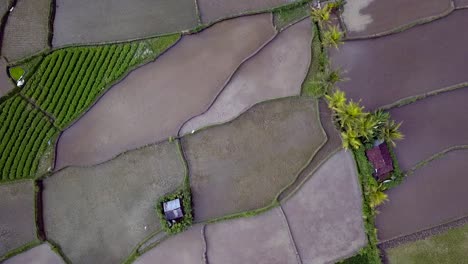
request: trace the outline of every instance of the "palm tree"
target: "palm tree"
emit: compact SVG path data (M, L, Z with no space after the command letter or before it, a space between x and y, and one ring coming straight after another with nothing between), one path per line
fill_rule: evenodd
M404 138L404 136L399 130L400 127L402 123L397 123L393 120L389 120L382 128L381 134L383 139L388 142L389 142L394 146L396 145L395 140L400 140Z
M322 8L312 8L311 14L311 18L315 21L320 22L327 22L330 20L330 16L331 10L332 7L327 4Z
M338 44L339 45L343 43L342 38L343 38L343 34L336 24L331 26L329 26L327 30L323 32L323 40L322 42L325 47L329 47L334 46L332 47L338 48Z
M354 130L351 129L341 132L342 142L343 148L348 149L352 148L354 149L358 149L362 144L358 137L358 135Z
M337 112L342 111L346 103L346 97L344 92L338 89L337 89L330 95L325 95L325 97L327 100L329 108Z
M341 128L348 129L352 128L358 130L355 132L360 132L358 128L359 127L360 119L364 117L363 107L358 103L351 100L351 101L346 104L341 108L336 110L338 118Z
M373 208L374 208L388 200L388 195L381 191L381 185L373 185L369 187L368 193L369 201L369 205Z
M379 122L376 116L371 114L365 113L361 119L359 130L359 133L362 138L367 142L371 142L375 137L377 133L378 126L378 122Z

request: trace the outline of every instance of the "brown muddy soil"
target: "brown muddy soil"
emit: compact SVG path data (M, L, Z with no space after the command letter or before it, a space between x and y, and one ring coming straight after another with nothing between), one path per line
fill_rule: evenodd
M267 212L257 216L252 217L235 219L208 225L206 227L207 255L208 263L236 264L241 263L276 264L298 264L296 256L294 243L291 239L286 220L280 208L278 207Z
M334 155L324 163L290 199L282 202L283 209L288 221L298 251L303 263L313 264L334 263L341 259L352 255L367 244L367 237L365 233L362 215L362 201L356 166L351 153L343 150Z
M160 229L159 220L155 211L155 204L161 196L173 192L184 183L184 165L178 153L176 144L165 142L160 144L154 145L126 153L108 162L88 168L80 168L72 167L61 170L44 180L43 201L43 214L46 237L59 244L65 255L74 263L121 263L142 240Z
M395 149L400 166L403 170L407 170L411 168L419 162L426 159L435 154L455 145L468 145L468 124L467 120L468 104L468 88L462 88L455 91L448 92L427 98L405 106L393 109L390 111L392 118L399 122L403 122L401 128L401 132L405 135L405 139L399 143Z
M20 0L16 2L14 10L9 14L4 33L1 50L2 56L5 56L9 62L16 61L44 50L48 48L49 26L50 0Z
M390 1L368 0L354 0L348 2L344 8L343 17L345 23L348 30L347 37L364 37L386 32L420 20L440 15L452 9L452 4L451 0L396 0Z
M143 264L166 263L195 264L201 264L202 262L204 251L204 240L202 232L203 224L192 226L192 227L184 232L168 238L152 249L148 251L141 256L137 258L134 264Z
M203 221L268 206L280 191L294 180L302 168L322 145L326 139L319 120L317 110L317 103L314 99L299 97L293 97L266 102L256 105L231 122L199 131L192 135L185 136L182 140L190 170L191 185L194 204L195 221Z
M240 0L236 1L228 0L198 0L197 2L202 22L205 23L213 22L227 17L232 17L240 15L244 13L259 11L276 7L286 4L294 2L294 0Z
M179 0L175 1L159 0L101 0L97 1L93 0L57 0L56 16L54 22L54 31L53 46L57 47L72 44L79 44L109 42L122 41L153 36L168 33L176 32L193 28L198 25L195 2L194 0Z
M56 168L59 169L69 165L86 165L95 164L109 159L124 151L166 139L171 136L177 136L179 128L186 120L205 111L229 78L243 61L257 50L275 34L271 19L271 13L228 20L217 24L197 34L182 37L180 42L163 54L154 62L146 65L132 72L122 81L113 87L80 119L63 133L58 143Z
M12 250L36 239L35 231L34 198L34 187L32 181L27 181L23 182L0 185L0 257L7 252Z
M218 124L231 120L250 107L257 103L271 99L289 96L299 95L301 91L301 85L307 73L311 57L311 49L312 29L310 19L305 19L282 32L258 53L239 68L213 104L207 112L194 118L182 126L181 134L185 134L198 129L209 125Z
M6 264L63 264L65 263L57 253L53 252L51 248L48 244L42 244L37 246L11 258L1 263Z
M467 81L468 55L468 34L460 34L460 25L468 24L468 10L459 10L446 17L408 30L400 33L375 39L352 41L346 41L338 50L334 49L330 50L331 61L334 67L341 68L344 72L343 76L350 79L337 85L347 93L348 97L357 101L361 99L363 104L370 109L385 105L406 97L431 91Z
M379 240L383 241L410 234L446 223L468 215L468 193L467 189L468 183L468 178L465 173L468 169L468 150L460 150L450 152L444 156L415 171L414 175L408 176L401 185L388 191L389 201L378 208L380 212L377 216L376 222Z

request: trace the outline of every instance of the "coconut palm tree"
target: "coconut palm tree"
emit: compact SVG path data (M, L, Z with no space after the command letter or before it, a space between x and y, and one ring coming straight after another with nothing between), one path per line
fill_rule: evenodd
M381 133L382 137L385 141L389 142L394 146L396 145L395 140L400 140L404 138L404 136L399 130L402 123L397 123L393 120L388 120L384 126L382 128Z
M341 131L342 143L343 148L348 149L352 148L354 149L358 149L362 144L360 140L359 139L358 135L354 130L350 129L342 132Z
M331 11L332 6L331 6L327 4L322 8L312 8L311 14L311 18L315 21L321 23L330 21L330 17Z
M346 103L346 97L344 92L338 89L337 89L330 95L325 95L325 97L328 103L329 108L337 112L342 111Z
M364 109L360 104L351 100L346 104L342 107L336 110L338 118L338 120L342 129L356 129L359 135L359 125L361 121L360 119L364 117L364 113L363 109Z
M374 208L388 200L388 195L381 191L381 185L371 185L367 193L369 198L369 205L373 208Z
M343 34L341 30L336 25L332 25L327 28L327 30L323 32L323 37L322 42L325 47L329 47L334 46L332 47L338 48L338 44L339 45L343 43L342 38L343 38Z

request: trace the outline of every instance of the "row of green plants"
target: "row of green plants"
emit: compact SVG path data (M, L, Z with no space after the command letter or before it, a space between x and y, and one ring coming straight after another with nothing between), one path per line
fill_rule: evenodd
M58 131L47 118L45 115L36 109L17 94L0 105L0 148L2 151L0 155L0 165L1 181L9 181L19 179L30 178L35 176L41 158L41 154L47 146L49 138L53 137Z
M331 69L327 53L328 48L339 48L344 35L337 25L333 25L332 14L340 15L343 9L344 1L339 1L325 5L321 8L314 8L311 12L311 17L315 25L316 44L312 47L317 62L316 71L305 87L306 94L319 98L324 96L329 108L333 110L333 118L337 128L341 133L342 142L344 148L352 151L356 162L363 195L363 217L365 229L369 244L354 256L339 262L347 264L376 264L381 263L380 253L378 247L377 230L375 226L375 218L378 212L376 207L388 199L384 190L401 182L403 175L400 170L393 149L396 141L402 139L403 135L399 131L400 125L391 119L389 113L382 111L367 112L361 104L347 99L344 92L336 88L336 83L344 80L341 76L340 71ZM395 169L392 174L390 183L379 183L373 176L373 168L366 156L365 151L372 147L375 140L382 140L388 143L393 160Z
M142 64L153 60L161 53L176 42L180 38L180 34L175 34L142 41L107 45L97 46L71 47L54 51L45 57L34 74L23 89L22 94L32 100L43 110L55 117L55 125L61 128L65 128L85 111L113 84L125 76L129 71Z

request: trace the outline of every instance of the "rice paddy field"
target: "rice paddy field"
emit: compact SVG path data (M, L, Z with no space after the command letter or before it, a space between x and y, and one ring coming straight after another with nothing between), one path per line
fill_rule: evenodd
M166 142L150 146L123 154L115 159L96 166L85 168L66 168L43 181L43 216L45 233L48 239L59 244L65 255L74 263L122 263L140 241L160 230L159 222L154 207L158 198L166 194L174 192L184 183L184 167L175 143Z
M262 208L268 206L273 202L280 191L294 181L301 168L308 164L310 160L325 142L326 138L319 121L316 100L298 97L282 98L256 105L234 120L228 123L202 130L194 134L182 137L182 143L191 173L190 177L196 222L219 218L238 213ZM252 195L257 198L251 200Z
M4 185L0 185L0 194L2 198L0 201L0 256L2 256L6 253L26 244L36 240L36 234L34 218L34 187L32 181L26 181L24 182L12 183Z
M175 263L354 264L467 263L465 225L468 220L466 168L468 157L467 117L468 81L468 36L462 26L468 23L467 0L398 0L390 1L356 0L343 4L296 0L176 0L103 0L99 1L47 0L0 0L0 233L0 262L9 264L78 263L126 264ZM330 96L336 87L344 91L347 98L362 105L365 111L381 109L389 113L405 137L391 150L395 174L382 184L373 179L374 170L364 154L378 136L352 136L378 128L386 122L370 124L359 118L357 126L341 127L343 118L361 116L359 108L342 110L339 105L344 99ZM182 196L180 210L186 216L169 223L162 202L178 193ZM342 150L352 138L365 145L358 149ZM384 130L383 136L389 144L394 131Z
M346 92L348 97L356 101L361 100L363 105L368 109L375 109L402 99L467 82L468 78L464 69L468 66L467 56L468 34L459 34L458 25L468 23L468 10L458 10L447 16L438 20L409 29L400 33L379 38L351 41L346 41L338 50L330 49L330 59L334 68L340 68L346 81L338 84L341 89Z
M49 49L49 34L50 30L49 25L49 20L51 16L51 0L20 0L14 1L15 5L13 10L9 12L4 31L1 50L1 54L10 62L14 62L43 51Z
M171 33L178 32L196 27L198 23L196 10L195 1L191 0L180 0L176 1L158 0L135 0L131 1L123 0L107 0L103 1L85 0L78 1L70 0L56 0L56 6L54 24L54 34L52 43L53 47L61 47L76 44L90 44L114 42L146 38Z

